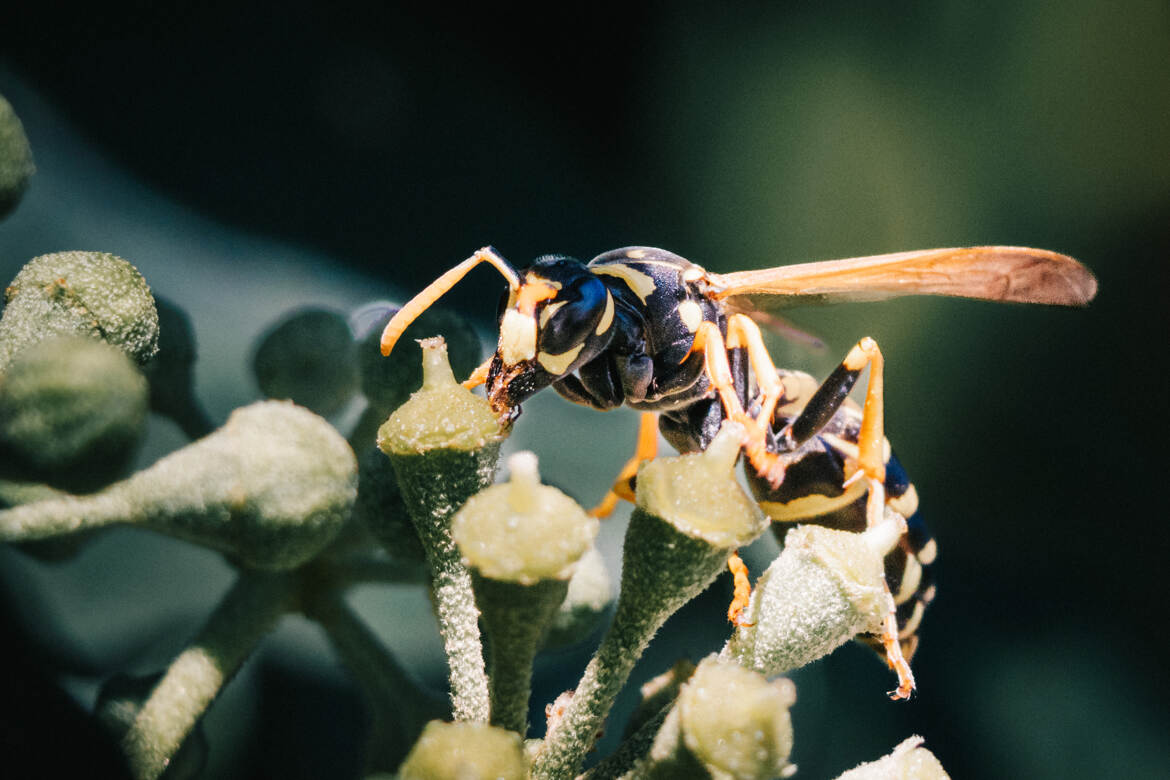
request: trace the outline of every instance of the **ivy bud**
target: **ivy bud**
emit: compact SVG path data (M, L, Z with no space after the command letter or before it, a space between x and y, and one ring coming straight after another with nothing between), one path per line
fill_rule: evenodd
M758 778L762 780L783 775L794 742L789 710L796 698L794 684L784 678L770 682L762 675L733 663L710 657L702 662L690 680L683 686L678 702L681 732L686 749L715 777Z
M252 568L274 570L291 569L310 559L330 542L348 517L356 494L356 462L347 444L325 420L288 402L260 402L235 411L222 429L171 454L149 468L90 496L52 499L0 511L0 542L45 538L113 524L135 524L222 550Z
M863 533L833 530L813 525L798 526L787 532L783 551L757 582L744 616L749 625L740 626L723 651L723 655L770 677L800 667L825 655L858 634L879 631L887 609L883 557L897 541L899 528L893 516Z
M122 351L101 341L75 336L58 336L19 353L0 377L0 452L7 452L22 478L46 482L78 492L87 492L109 483L127 469L145 430L147 406L147 384L144 377Z
M520 736L516 733L482 723L451 723L433 721L428 724L398 771L398 780L464 780L468 778L491 778L495 780L526 780L528 773Z
M214 430L214 426L196 398L194 391L193 369L197 354L194 330L187 314L176 304L160 296L155 296L156 306L159 317L159 330L158 353L144 369L150 388L150 405L152 410L170 418L192 439L200 438Z
M423 340L423 386L383 424L378 433L378 447L390 457L406 507L411 516L432 572L432 590L440 629L450 664L454 720L488 720L490 707L487 680L483 662L476 604L470 575L451 533L452 517L467 499L492 482L503 434L488 402L456 383L442 338Z
M291 313L269 328L261 338L252 359L252 368L261 392L268 398L291 400L321 415L328 415L338 411L350 400L358 387L357 346L344 316L334 311L310 308Z
M471 497L453 519L452 532L466 562L472 567L474 591L491 652L488 671L491 682L491 723L525 735L531 685L532 665L543 631L565 597L570 578L579 559L592 545L600 524L587 514L577 503L557 489L540 484L536 457L530 452L520 452L509 458L510 482L491 486Z
M381 333L397 308L372 303L367 309L376 309L381 316L360 323L358 355L362 390L371 406L384 417L399 407L423 382L420 345L424 339L442 334L447 345L449 360L455 377L466 378L482 360L482 346L479 336L467 321L453 312L436 307L428 308L407 328L390 359L383 357L380 350ZM360 312L354 318L363 319Z
M21 269L5 291L6 305L0 323L0 371L4 370L18 351L54 335L81 335L103 340L121 349L139 366L145 365L157 352L158 316L151 292L141 274L127 261L107 253L72 251L40 256L31 260Z
M949 776L935 756L928 750L922 746L923 739L917 735L903 741L888 755L876 761L863 764L840 775L836 780L948 780Z
M0 219L13 210L21 198L35 170L30 146L22 125L9 102L0 94Z

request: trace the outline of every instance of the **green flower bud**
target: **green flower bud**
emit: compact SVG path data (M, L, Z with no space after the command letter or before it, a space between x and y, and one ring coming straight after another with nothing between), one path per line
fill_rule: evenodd
M873 762L863 764L840 775L836 780L948 780L949 776L935 756L921 745L924 739L915 735L903 741L887 756Z
M587 515L577 503L557 489L540 484L536 456L523 451L509 458L510 482L488 487L468 500L453 519L452 532L466 562L473 567L473 585L490 649L491 723L524 734L527 730L528 701L531 689L532 662L548 622L564 600L573 569L584 552L591 548L599 526L598 520Z
M536 456L529 452L521 452L510 457L508 463L511 478L509 482L491 486L470 498L454 518L452 531L465 559L485 578L528 585L547 580L568 581L580 557L591 548L599 527L598 520L587 515L575 501L556 488L540 484Z
M527 766L519 734L482 723L450 723L432 721L427 726L398 771L398 780L527 780Z
M378 432L378 446L390 459L398 478L399 486L432 570L432 589L439 625L450 665L454 720L488 720L490 705L471 576L451 535L452 517L468 498L491 483L503 435L488 402L460 386L454 379L442 338L423 341L423 387L395 411Z
M261 338L252 359L252 368L261 392L268 398L289 399L321 415L328 415L338 411L352 398L358 387L357 346L344 316L336 312L320 309L304 309L288 315L268 330Z
M106 253L74 251L38 256L24 266L5 291L6 305L0 323L0 371L4 370L18 351L54 335L80 335L101 339L121 349L140 366L145 365L157 352L158 316L150 290L140 273L127 261Z
M455 376L466 379L482 360L482 346L479 336L468 322L453 312L435 307L427 309L407 328L390 358L383 357L380 350L380 339L382 331L396 310L378 307L383 314L377 321L360 328L358 354L362 389L371 407L379 412L383 418L402 404L420 387L423 377L419 340L442 334L447 344L450 362Z
M347 444L327 422L308 411L285 402L260 402L234 412L224 428L167 456L149 468L92 495L49 500L0 511L0 542L42 538L118 523L139 525L222 550L252 568L278 570L293 568L313 557L331 541L350 514L356 491L356 462Z
M797 526L787 533L782 553L757 582L744 617L750 625L740 626L725 648L722 655L770 677L800 667L824 656L859 633L879 631L889 603L884 586L883 557L897 541L899 528L893 519L862 533L839 531L812 525Z
M127 469L145 431L147 404L147 384L145 378L123 352L103 342L76 336L57 336L19 354L0 378L0 452L8 452L6 459L19 468L21 477L50 483L79 492L87 492L109 483Z
M726 424L705 452L661 459L643 465L638 474L637 505L628 527L624 544L621 589L613 624L590 663L563 717L553 726L534 765L534 778L557 778L575 775L615 697L651 638L671 614L704 589L722 571L731 552L755 539L768 527L767 519L737 483L733 469L739 454L741 428Z
M30 146L20 121L9 102L0 94L0 219L5 216L14 209L22 196L35 170Z
M677 704L683 741L686 748L708 771L713 778L727 778L768 780L784 773L792 747L793 735L789 709L795 701L795 686L784 678L769 683L764 676L733 663L710 657L701 663L693 677L683 687Z

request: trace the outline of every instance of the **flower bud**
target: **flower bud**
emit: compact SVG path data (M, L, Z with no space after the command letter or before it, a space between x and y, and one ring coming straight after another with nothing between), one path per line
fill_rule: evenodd
M356 392L358 383L357 360L357 346L344 316L330 310L307 308L289 314L267 330L260 340L252 359L252 368L261 392L268 398L291 400L321 415L329 415L341 409Z
M356 462L347 444L326 421L288 402L260 402L235 411L222 429L163 458L149 468L90 496L52 499L0 511L0 541L37 539L119 523L139 525L222 550L251 568L277 570L293 568L310 559L330 542L348 517L356 494Z
M432 721L427 726L398 771L398 780L465 780L469 778L490 778L494 780L527 780L527 766L520 737L516 733L481 723L451 723Z
M476 600L490 647L491 724L526 734L533 659L548 622L564 600L570 578L580 557L591 548L600 522L586 514L577 503L557 489L540 484L536 457L530 452L520 452L509 458L510 482L490 486L469 499L453 519L452 532L466 562L472 567Z
M915 735L903 741L888 755L876 761L863 764L840 775L836 780L948 780L949 776L935 756L921 745L924 739Z
M127 469L145 431L148 386L144 377L122 351L101 341L77 336L58 336L19 353L0 378L0 449L19 470L21 478L42 481L78 492L88 492L109 483Z
M22 126L11 105L4 97L0 95L0 218L4 217L15 208L23 194L35 169L29 143Z
M884 587L883 557L897 539L884 522L863 533L833 530L813 525L798 526L787 532L782 553L758 580L744 617L748 624L739 627L723 651L723 655L770 677L802 666L824 656L859 633L879 631L889 603Z
M18 351L54 335L81 335L103 340L121 349L141 367L157 352L158 316L150 290L142 276L130 263L109 253L71 251L40 256L26 263L5 291L6 305L0 323L0 371L4 370Z

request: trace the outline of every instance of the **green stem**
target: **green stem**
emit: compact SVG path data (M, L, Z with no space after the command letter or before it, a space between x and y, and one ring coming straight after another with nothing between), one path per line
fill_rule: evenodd
M190 646L174 660L143 706L122 741L134 777L140 780L152 780L162 774L190 731L225 684L236 672L261 638L273 628L279 617L295 604L294 580L287 575L248 572L242 574Z
M514 731L523 736L527 733L533 662L542 636L568 590L568 580L541 580L530 585L489 579L473 572L473 580L481 610L485 633L489 641L489 670L491 705L491 725Z

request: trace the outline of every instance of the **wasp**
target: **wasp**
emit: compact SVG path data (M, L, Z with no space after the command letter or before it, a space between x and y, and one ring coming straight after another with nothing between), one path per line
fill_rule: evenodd
M485 384L488 399L504 425L511 425L526 398L549 386L568 400L604 411L624 405L644 412L636 451L595 513L608 514L620 498L632 499L631 481L640 462L656 455L658 432L680 452L703 450L726 420L742 424L745 470L761 507L778 523L813 522L857 531L877 524L891 511L906 523L902 544L885 560L890 610L880 636L873 638L900 679L894 698L907 698L915 686L907 659L916 645L917 622L934 592L927 575L936 548L917 516L917 496L884 436L883 354L873 338L861 338L827 379L818 384L806 374L778 369L771 360L758 325L776 305L883 299L918 294L1069 306L1085 305L1096 295L1096 279L1071 257L1045 250L1004 245L915 251L718 274L663 249L633 246L606 252L586 263L564 255L545 255L519 273L491 247L481 249L434 281L398 311L382 333L381 352L387 356L410 323L479 263L489 263L509 285L500 307L497 351L464 382L469 388ZM738 624L749 590L746 569L736 554L728 561L737 586L728 617ZM867 366L870 372L862 405L850 401L848 395Z

